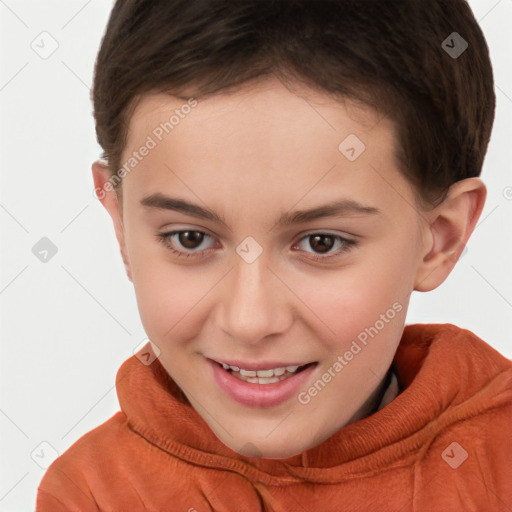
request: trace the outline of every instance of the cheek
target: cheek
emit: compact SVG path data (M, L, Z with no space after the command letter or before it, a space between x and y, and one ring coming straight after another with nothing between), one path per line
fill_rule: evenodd
M381 314L386 316L383 329L379 329L379 339L388 338L393 340L400 336L411 289L410 283L414 268L411 252L405 245L402 248L396 240L390 241L386 244L366 253L370 256L344 268L306 279L294 280L301 283L297 288L297 294L314 314L316 328L325 333L325 339L330 351L342 354L361 333L378 323L378 329L382 326Z
M207 279L201 277L193 267L181 267L170 262L162 254L158 249L139 251L131 256L133 285L135 289L137 302L141 320L147 334L150 339L162 347L164 342L169 339L176 339L185 340L194 334L186 332L194 325L198 325L197 316L201 310L201 299L208 291Z
M391 307L395 299L391 300L393 293L388 288L387 279L379 279L376 273L375 278L369 277L368 269L363 265L358 264L340 269L314 275L304 276L300 279L295 279L294 291L301 300L297 307L301 312L302 320L306 321L309 329L322 339L325 346L329 352L343 353L363 329L372 324L379 318L379 314L384 312Z

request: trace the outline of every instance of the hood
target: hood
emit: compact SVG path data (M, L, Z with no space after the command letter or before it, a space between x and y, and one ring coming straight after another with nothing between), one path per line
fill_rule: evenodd
M202 418L193 408L186 397L157 359L147 366L134 355L124 362L117 374L116 385L120 405L130 427L148 441L175 456L201 466L239 471L255 481L270 485L303 481L323 483L334 483L348 474L362 473L389 466L395 461L412 454L450 424L472 416L511 400L512 363L471 332L451 324L415 324L405 326L393 363L401 392L389 404L368 417L342 428L318 445L287 459L269 459L244 456L233 451L221 442Z

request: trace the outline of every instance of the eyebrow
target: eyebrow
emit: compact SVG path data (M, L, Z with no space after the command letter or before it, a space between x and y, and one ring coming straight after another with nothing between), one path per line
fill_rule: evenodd
M379 215L383 212L376 207L364 205L353 200L347 199L342 199L321 206L303 210L282 213L276 224L283 226L309 222L319 219L329 217L336 217L354 215ZM194 204L182 199L166 196L160 193L155 193L141 199L140 203L147 208L176 211L199 218L208 220L228 227L224 219L215 212L207 208Z

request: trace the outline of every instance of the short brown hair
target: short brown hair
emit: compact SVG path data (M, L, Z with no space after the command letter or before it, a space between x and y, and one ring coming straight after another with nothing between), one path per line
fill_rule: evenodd
M495 103L492 68L485 38L466 0L117 0L112 10L96 61L92 94L97 137L112 175L120 168L130 117L143 94L161 91L178 97L193 89L195 98L229 90L274 74L284 82L303 84L339 98L360 101L387 116L396 126L397 158L401 172L414 186L420 198L431 203L441 200L451 184L463 179L480 175L494 119ZM455 31L469 44L466 50L455 59L441 45Z

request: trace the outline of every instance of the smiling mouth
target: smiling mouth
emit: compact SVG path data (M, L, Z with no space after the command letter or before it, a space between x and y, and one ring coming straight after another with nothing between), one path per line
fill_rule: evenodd
M246 370L237 366L229 365L225 363L214 362L225 370L228 373L242 381L258 384L273 384L287 379L296 375L312 365L316 365L318 362L313 362L298 366L300 365L285 366L262 370Z

